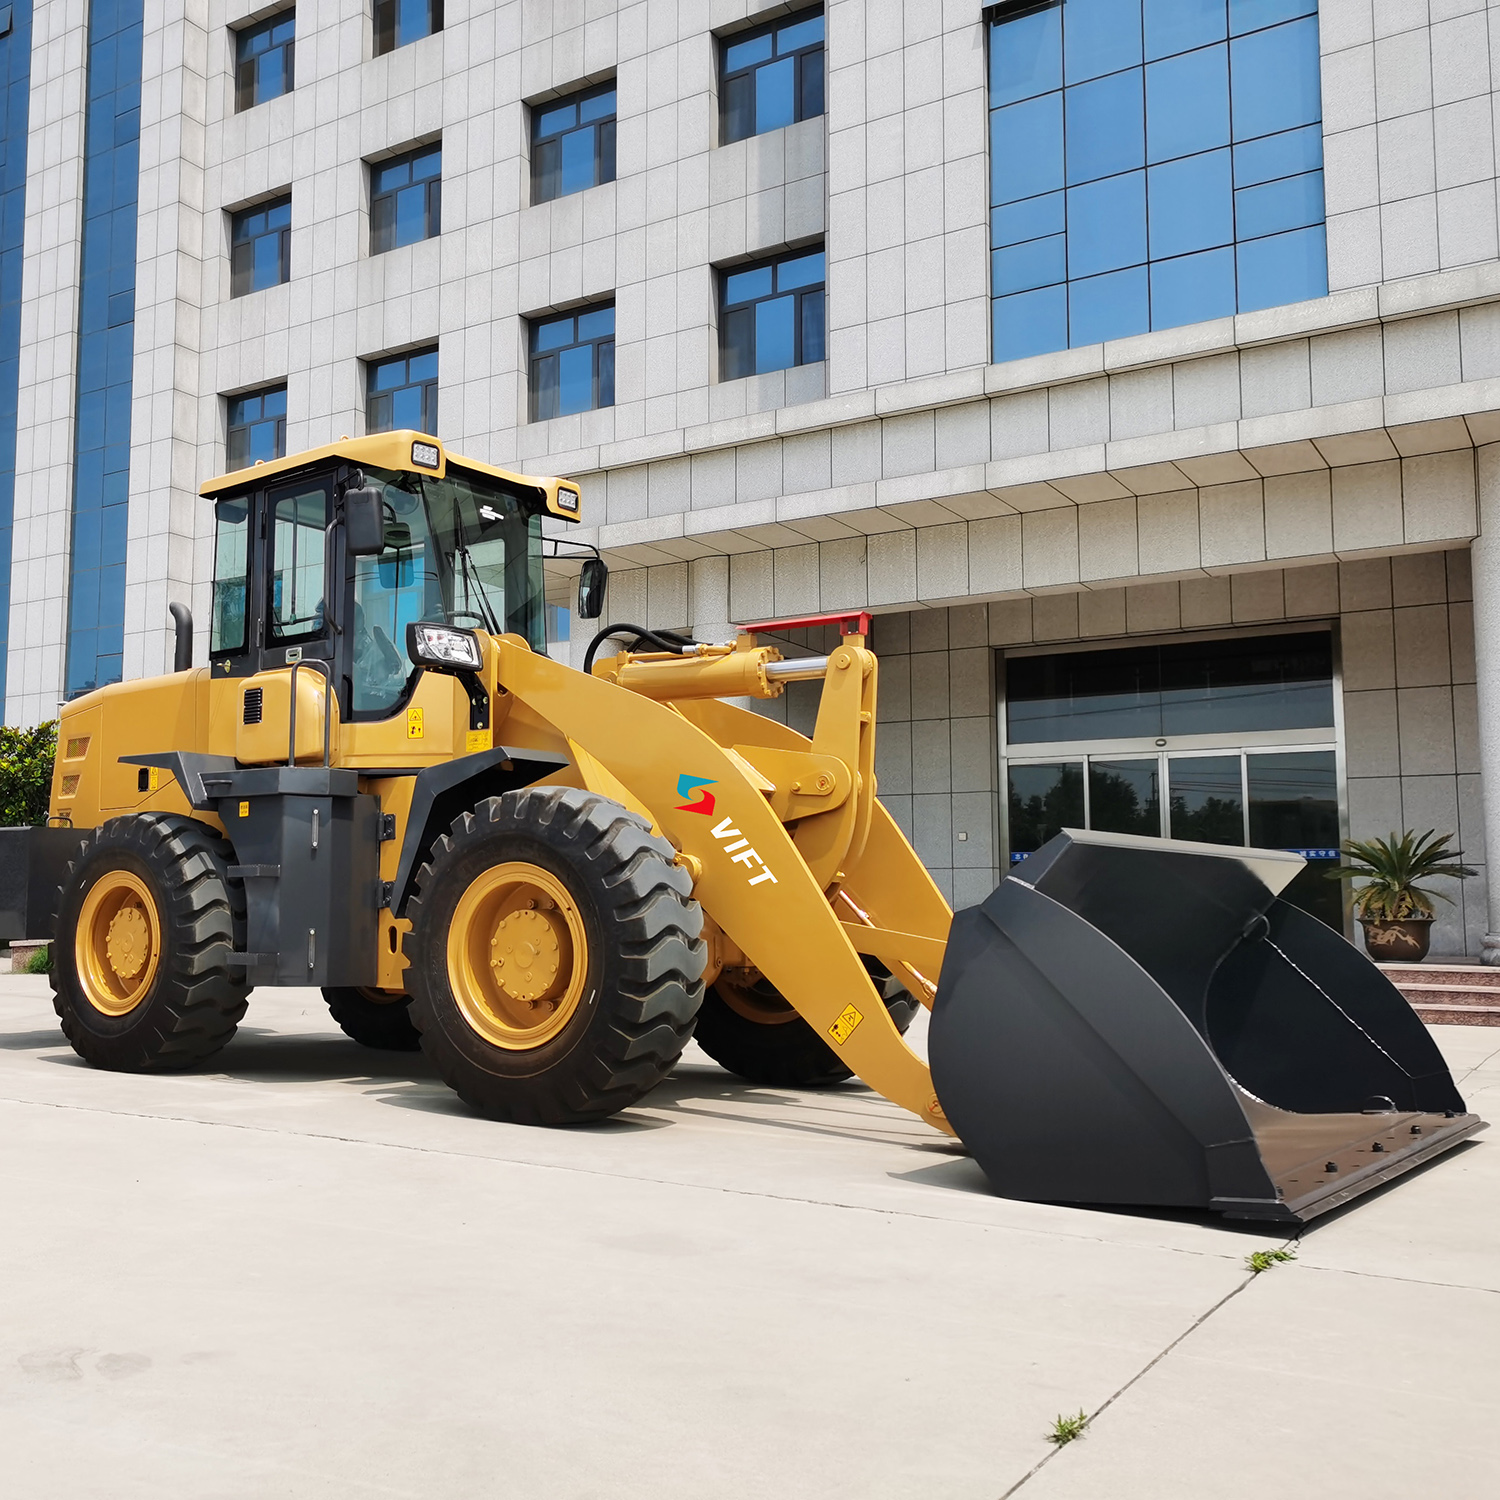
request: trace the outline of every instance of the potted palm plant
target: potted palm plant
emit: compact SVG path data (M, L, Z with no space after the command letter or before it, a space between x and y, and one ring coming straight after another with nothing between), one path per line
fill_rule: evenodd
M1449 847L1453 834L1437 835L1432 829L1420 835L1410 830L1399 836L1393 830L1387 838L1344 842L1342 849L1349 862L1330 874L1327 878L1366 882L1353 891L1353 908L1364 930L1366 948L1372 958L1388 962L1419 962L1428 955L1431 929L1434 913L1431 897L1450 900L1445 894L1423 886L1420 882L1437 878L1465 878L1477 872L1461 863L1462 853Z

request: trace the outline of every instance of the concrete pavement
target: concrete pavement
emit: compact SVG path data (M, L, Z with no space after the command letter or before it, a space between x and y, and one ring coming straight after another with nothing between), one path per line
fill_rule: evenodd
M201 1073L163 1078L96 1073L79 1064L58 1033L43 979L0 979L0 1489L39 1500L401 1496L536 1500L995 1499L1054 1500L1247 1500L1289 1483L1323 1500L1500 1494L1500 1459L1490 1432L1500 1375L1500 1142L1484 1139L1307 1232L1294 1263L1251 1279L1243 1256L1282 1242L1275 1232L1180 1216L1096 1212L1000 1201L956 1148L859 1086L800 1094L739 1085L695 1051L645 1104L599 1128L539 1132L471 1118L418 1057L369 1053L341 1037L314 991L259 991L237 1039ZM1473 1109L1500 1118L1500 1036L1476 1027L1438 1031ZM1044 1440L1055 1415L1082 1408L1097 1415L1084 1440L1055 1451Z

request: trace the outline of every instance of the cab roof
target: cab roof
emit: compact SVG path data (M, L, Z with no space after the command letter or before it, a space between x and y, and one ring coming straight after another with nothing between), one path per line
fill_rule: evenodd
M448 468L534 489L543 496L547 514L575 523L581 519L581 493L577 484L565 479L522 475L448 452L437 438L408 429L404 429L355 438L342 438L338 441L214 478L200 486L200 496L213 497L264 484L277 476L293 473L332 458L363 467L444 477Z

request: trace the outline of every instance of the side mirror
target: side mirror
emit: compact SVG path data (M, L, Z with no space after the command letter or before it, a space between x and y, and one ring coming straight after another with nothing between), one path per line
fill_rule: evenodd
M603 614L609 568L600 557L592 557L584 560L579 580L577 607L580 618L588 620L598 619Z
M373 487L346 489L343 498L346 545L349 555L356 557L377 556L385 549L384 501L382 491Z

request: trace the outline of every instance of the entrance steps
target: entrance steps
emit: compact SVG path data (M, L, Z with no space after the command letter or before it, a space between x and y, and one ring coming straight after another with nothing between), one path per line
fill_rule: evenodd
M1409 1002L1422 1020L1430 1024L1455 1024L1500 1027L1500 969L1476 964L1431 961L1418 964L1379 963L1379 967Z

